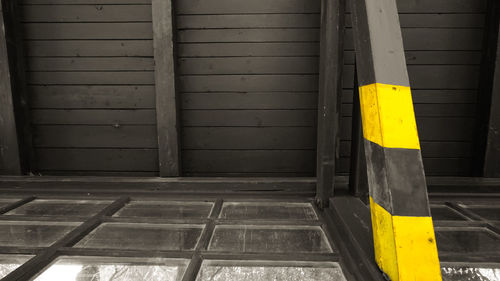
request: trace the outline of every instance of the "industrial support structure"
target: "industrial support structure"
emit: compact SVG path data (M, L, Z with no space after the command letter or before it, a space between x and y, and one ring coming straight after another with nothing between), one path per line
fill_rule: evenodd
M426 280L442 280L432 218L430 212L426 183L406 63L396 1L392 0L373 1L369 0L351 0L353 19L358 83L369 191L375 255L376 261L382 271L393 281Z

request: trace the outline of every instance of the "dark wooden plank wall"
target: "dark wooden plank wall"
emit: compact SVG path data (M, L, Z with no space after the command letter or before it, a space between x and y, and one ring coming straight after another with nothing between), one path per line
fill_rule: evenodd
M183 169L185 175L210 176L314 176L315 166L318 72L320 1L300 0L277 0L273 1L259 0L215 0L209 1L183 0L176 3L180 84L179 88L182 98Z
M183 0L176 3L176 12L179 86L181 103L183 169L184 175L229 176L234 175L313 176L315 167L317 91L318 85L319 21L320 0L213 0L209 1ZM29 86L37 157L41 173L156 175L158 168L157 143L155 114L151 9L151 0L22 0ZM479 67L481 56L485 0L400 0L398 3L424 158L427 175L465 175L469 174ZM347 19L341 153L338 173L345 174L349 169L353 68L354 59L349 11Z
M27 56L27 69L35 149L40 174L157 175L158 167L153 61L151 0L22 0L22 18Z
M471 173L472 144L475 137L475 124L476 102L481 54L486 1L482 0L425 0L421 1L399 0L398 5L408 68L412 89L426 175L448 175L465 176ZM347 38L344 80L345 94L343 104L343 121L340 164L337 173L348 173L349 169L351 126L352 87L354 63L351 40ZM349 28L346 34L351 34Z
M185 0L177 2L177 15L181 84L183 107L184 167L186 173L196 175L259 174L310 175L314 173L313 158L315 147L315 117L318 77L319 1L285 0L269 2L261 0L243 1L216 0L212 1ZM399 7L420 135L427 175L466 175L470 172L471 142L474 137L473 131L485 6L485 0L440 1L428 0L423 1L399 0ZM341 158L336 172L344 174L349 170L353 67L354 59L350 15L348 10L345 55Z

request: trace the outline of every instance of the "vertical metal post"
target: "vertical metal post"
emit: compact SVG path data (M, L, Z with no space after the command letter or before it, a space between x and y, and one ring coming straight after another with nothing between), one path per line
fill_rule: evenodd
M159 170L160 176L179 176L181 170L179 140L179 103L176 90L175 63L174 44L174 35L175 31L173 22L175 17L171 0L152 0L153 37L155 70L155 84L157 125L158 141L159 163Z
M496 0L489 1L485 32L483 51L478 99L477 109L477 133L476 150L474 154L474 173L476 176L493 177L500 177L500 91L500 2Z
M1 27L0 34L0 174L21 174L22 172L21 161L19 151L18 135L16 127L16 123L14 111L13 95L7 47L5 20L4 14L5 12L3 5L0 3L0 21Z
M344 40L344 28L345 0L322 0L321 9L320 68L318 110L317 151L317 194L316 199L318 206L323 207L327 206L330 198L333 194L335 171L335 163L338 158L341 95L342 91L343 44Z

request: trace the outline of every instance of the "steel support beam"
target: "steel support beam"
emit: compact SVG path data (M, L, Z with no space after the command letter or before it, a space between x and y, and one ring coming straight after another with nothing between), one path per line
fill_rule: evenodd
M365 153L364 152L364 141L362 129L362 124L360 108L360 103L358 85L357 81L356 68L355 69L353 95L352 121L351 144L351 158L349 180L349 193L354 196L359 198L366 204L368 203L369 191L367 177Z
M342 88L343 47L344 43L345 0L322 0L321 5L321 24L320 47L320 67L318 109L317 152L317 202L320 207L328 206L329 198L333 196L336 160L338 158L340 115L340 111Z
M0 34L0 174L6 174L17 175L22 173L21 161L19 151L18 135L16 125L14 110L13 93L12 88L7 45L5 21L4 15L5 11L3 5L0 5L0 21L1 27Z
M486 23L483 51L478 99L477 134L476 150L474 162L474 175L488 177L500 177L500 38L499 34L500 30L500 4L498 0L490 0L489 3Z
M152 0L153 37L155 70L155 82L156 104L157 126L159 161L159 172L160 176L171 177L179 176L181 172L179 140L179 103L176 88L175 65L174 40L174 30L173 26L174 18L173 9L171 0Z
M370 197L370 204L376 261L381 270L393 281L400 280L441 280L441 273L435 238L433 223L431 218L424 172L405 58L396 0L352 0L354 36L365 154Z

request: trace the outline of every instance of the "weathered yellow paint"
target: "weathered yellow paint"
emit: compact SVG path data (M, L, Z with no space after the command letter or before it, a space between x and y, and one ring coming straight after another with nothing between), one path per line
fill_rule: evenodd
M387 148L397 148L420 149L420 147L410 88L409 87L376 83L368 85L362 86L359 89L364 138Z
M392 215L379 205L374 202L370 195L370 203L372 226L374 242L374 249L376 262L381 270L390 277L392 281L398 280L398 270L396 252L394 241L394 235L392 221Z
M432 218L427 217L393 216L393 226L396 249L397 260L399 271L399 279L395 280L406 281L415 281L419 280L434 281L441 281L442 279L440 266L433 225Z
M370 203L376 261L382 271L387 274L392 281L415 281L419 280L432 281L441 281L442 279L433 225L431 217L392 216L389 212L379 205L370 197Z

